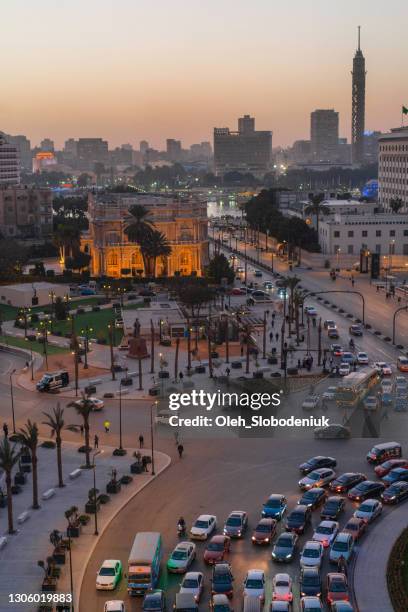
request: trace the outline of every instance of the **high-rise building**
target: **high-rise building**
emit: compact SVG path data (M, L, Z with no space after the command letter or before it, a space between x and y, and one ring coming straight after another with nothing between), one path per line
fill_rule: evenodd
M29 139L24 135L17 135L13 136L2 132L0 132L0 136L2 136L7 140L10 145L16 146L18 151L21 166L22 170L31 171L32 165L32 157L31 144Z
M46 138L42 140L40 144L40 148L42 152L54 152L54 142L52 139Z
M20 161L17 147L11 144L0 133L0 184L7 185L12 185L19 184L20 180Z
M338 113L332 109L319 109L311 112L311 153L313 162L332 162L336 161L338 153L339 135L339 117Z
M142 155L144 156L149 148L150 148L149 145L148 141L144 140L141 140L140 142L139 149Z
M83 162L90 164L97 162L104 163L108 161L109 154L108 149L108 142L100 138L79 138L77 148L78 154L78 158Z
M227 172L236 171L246 173L251 173L256 176L262 177L270 168L272 156L272 131L255 131L255 119L246 114L244 117L238 119L238 131L234 132L227 128L214 128L214 161L216 174L220 175Z
M166 147L167 157L169 160L174 162L182 160L182 151L181 140L170 139L166 139Z
M408 126L393 129L388 133L381 135L378 139L378 186L379 204L387 210L391 209L390 200L401 199L405 212L408 208L408 184L407 180L408 174Z
M353 164L362 164L364 161L364 137L365 115L365 88L366 80L365 59L360 47L360 26L358 26L358 48L353 59L352 82L352 158Z

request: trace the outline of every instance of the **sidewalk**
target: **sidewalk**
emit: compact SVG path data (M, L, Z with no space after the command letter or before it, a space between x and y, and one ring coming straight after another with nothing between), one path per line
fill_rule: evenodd
M3 566L7 564L7 572L0 572L0 610L7 609L9 593L22 592L17 586L23 584L25 593L39 593L44 570L37 566L37 561L46 559L53 551L48 536L55 529L65 532L67 524L64 514L67 509L75 504L83 514L89 491L93 486L93 470L82 470L80 476L72 481L68 475L84 463L84 455L78 453L76 444L63 442L63 467L65 487L61 489L57 487L56 449L39 448L38 457L40 510L31 510L32 498L32 479L30 475L20 494L13 496L14 520L17 531L16 535L7 535L7 512L6 508L1 509L2 523L1 536L7 536L7 543L0 553L0 562ZM98 514L98 530L101 535L112 519L128 501L152 480L152 475L148 474L134 474L132 483L123 487L117 495L111 495L111 500L107 505L102 505ZM79 538L73 540L72 555L75 597L79 592L79 588L86 565L98 538L94 534L93 514L91 520L83 530ZM113 468L117 470L118 478L125 474L130 474L129 466L134 460L133 455L134 449L129 449L125 457L112 457L112 447L101 447L102 453L95 458L96 468L96 487L103 493ZM66 566L61 566L61 577L58 583L58 591L64 593L70 592L68 555ZM170 465L170 457L160 452L155 451L156 476ZM30 515L26 522L18 525L17 516L28 510ZM50 488L55 488L55 495L47 500L42 500L42 494ZM24 608L27 612L36 611L39 604L24 604ZM14 583L10 583L10 576L14 577ZM149 448L143 451L149 456Z

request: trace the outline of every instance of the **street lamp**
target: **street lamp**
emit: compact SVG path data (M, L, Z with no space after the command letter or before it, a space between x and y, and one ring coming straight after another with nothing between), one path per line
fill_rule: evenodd
M34 379L34 371L33 367L34 365L33 356L32 347L30 344L30 358L31 376L31 381L35 380ZM25 340L28 341L28 339L26 336Z
M98 529L97 516L97 504L96 481L96 468L95 457L103 451L100 450L96 450L93 454L92 460L92 464L91 466L93 470L93 480L94 514L94 535L97 536L99 535Z
M93 328L86 325L85 329L81 330L81 334L83 334L85 340L84 343L84 352L85 350L84 356L85 360L84 361L84 369L88 369L88 362L87 357L89 350L89 335L93 330Z
M336 254L337 262L337 266L335 266L339 269L340 265L339 267L339 261L340 253L341 249L339 248L337 248Z
M151 444L151 450L152 470L152 474L154 477L155 473L154 452L154 440L153 419L153 407L157 408L158 402L157 400L151 404L150 411L150 422Z
M12 376L16 371L16 369L13 369L10 373L9 377L10 381L10 386L11 406L12 414L13 432L15 435L16 431L15 418L14 405L13 384Z
M394 253L395 245L395 241L394 239L390 241L389 246L389 270L390 276L392 273L392 257Z
M119 443L120 441L119 446L120 451L123 451L122 436L122 380L120 380L119 389ZM126 371L126 380L127 378L127 369Z

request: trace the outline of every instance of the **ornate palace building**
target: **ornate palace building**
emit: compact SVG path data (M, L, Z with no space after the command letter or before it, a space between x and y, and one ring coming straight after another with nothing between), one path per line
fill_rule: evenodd
M91 255L90 271L93 276L121 277L143 275L144 271L143 259L138 245L129 241L124 230L133 221L128 209L135 205L141 205L149 211L149 219L154 225L155 229L163 233L170 244L172 251L170 256L158 259L156 266L156 276L172 276L176 273L187 275L194 273L198 276L202 276L204 268L208 263L209 248L208 244L206 203L194 197L177 198L173 195L114 193L90 193L88 206L89 230L81 237L81 249Z

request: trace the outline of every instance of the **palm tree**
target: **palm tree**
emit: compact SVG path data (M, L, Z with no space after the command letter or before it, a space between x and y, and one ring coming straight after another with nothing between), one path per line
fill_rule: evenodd
M288 276L284 278L285 286L290 291L289 302L289 313L290 321L293 321L294 317L294 294L296 286L299 284L300 280L297 276Z
M304 297L302 292L298 289L295 289L293 299L293 304L295 315L294 314L296 333L296 341L298 345L300 341L299 328L299 311L303 306Z
M40 507L38 501L38 472L37 468L38 460L37 456L38 436L38 427L36 423L32 423L30 419L28 419L26 425L21 429L17 435L17 440L22 446L27 448L30 452L31 456L33 476L33 501L32 508L37 509Z
M8 517L8 530L9 534L14 534L13 515L13 502L11 489L12 483L11 477L13 468L18 464L22 450L17 451L15 445L11 446L8 438L5 436L0 444L0 469L4 471L5 477L7 497Z
M66 223L58 225L53 234L53 241L59 250L61 262L65 262L67 252L71 254L71 256L79 251L80 245L80 229L78 224Z
M324 199L324 195L322 193L311 197L309 204L304 209L306 214L310 214L315 215L316 221L316 226L317 238L319 242L319 221L320 215L324 215L329 213L329 207L323 204L322 203Z
M88 394L82 392L82 398L78 401L69 402L68 407L72 407L76 409L77 414L81 417L83 421L85 442L86 468L91 468L90 455L90 429L89 418L91 413L93 409L93 405ZM69 425L66 429L77 432L79 429L78 425Z
M153 231L154 224L148 217L150 213L143 205L135 205L129 208L129 212L131 216L128 220L125 227L124 232L127 236L129 241L137 243L141 245L144 241ZM146 275L147 273L148 262L144 253L142 252L143 261Z
M55 436L56 442L58 474L58 486L62 488L64 486L62 468L62 452L61 454L62 440L61 433L64 428L65 424L63 416L64 414L64 410L58 403L57 406L52 408L52 413L43 412L47 420L41 423L48 426L51 430L51 437Z
M164 234L156 230L154 230L141 241L141 248L142 256L144 255L148 264L148 269L147 273L155 278L156 274L156 266L157 258L161 257L164 258L169 256L172 251L170 244Z

